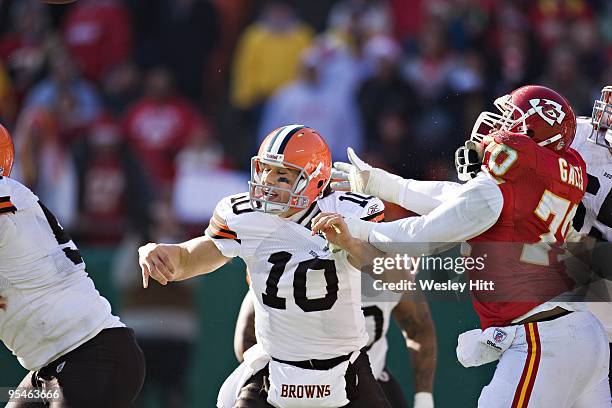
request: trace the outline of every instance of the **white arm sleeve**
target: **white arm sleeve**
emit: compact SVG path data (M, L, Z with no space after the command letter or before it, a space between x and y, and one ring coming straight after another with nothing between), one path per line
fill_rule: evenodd
M460 191L463 185L458 183L447 181L422 181L410 179L404 179L399 202L395 203L406 209L422 215L427 214L444 202L457 195Z
M369 225L362 225L363 221L355 220L350 220L349 225L351 233L358 238L366 239L373 245L384 252L406 252L422 254L430 254L446 247L444 243L461 242L472 238L489 229L498 219L503 206L503 196L500 189L494 181L483 173L462 186L455 197L446 200L427 215L406 218L392 222Z
M446 181L422 181L410 179L405 179L401 177L387 172L381 169L375 169L370 170L369 178L365 192L385 200L399 205L418 214L427 214L443 202L447 200L452 196L456 195L461 188L462 184Z

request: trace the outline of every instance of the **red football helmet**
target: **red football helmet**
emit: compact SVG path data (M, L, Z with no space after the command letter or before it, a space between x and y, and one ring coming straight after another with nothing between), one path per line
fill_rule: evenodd
M612 152L612 86L606 86L602 89L600 99L595 101L591 118L592 128L593 128L588 140L608 149Z
M307 208L321 195L331 180L331 155L328 145L316 130L302 125L288 125L277 129L268 134L261 145L258 154L251 159L250 199L252 208L256 210L271 213L281 213L293 208ZM287 203L272 202L268 199L271 191L285 189L265 185L261 183L262 164L283 167L299 171L299 174L291 190Z
M10 175L14 159L14 148L13 144L12 139L8 131L0 124L0 176L4 176L8 177Z
M501 114L486 112L481 113L476 122L472 131L471 139L478 142L482 142L483 137L496 130L504 130L516 133L525 134L531 137L539 146L546 147L554 151L563 151L570 146L575 136L576 128L576 118L571 106L565 98L550 88L534 85L520 87L509 94L496 99L493 104L500 110Z

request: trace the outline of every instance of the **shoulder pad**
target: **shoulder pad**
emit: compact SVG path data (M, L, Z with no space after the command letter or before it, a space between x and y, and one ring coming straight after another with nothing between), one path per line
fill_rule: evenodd
M29 189L20 183L8 177L0 177L0 212L13 212L33 207L37 205L38 201L38 197L32 193Z
M215 209L215 214L221 219L226 222L242 214L254 212L250 204L249 193L241 193L225 197L221 200L220 200Z
M235 227L237 219L242 214L254 212L251 208L248 193L242 193L223 198L217 205L214 213L210 220L209 225L204 233L215 240L227 240L240 244L241 240ZM225 256L234 256L238 253L235 251L230 251L231 245L227 244L223 244L221 249Z

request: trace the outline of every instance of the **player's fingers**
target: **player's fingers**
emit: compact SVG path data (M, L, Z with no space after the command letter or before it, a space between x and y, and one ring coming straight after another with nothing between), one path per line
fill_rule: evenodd
M168 282L167 278L162 274L158 271L154 269L151 269L150 277L157 281L158 282L163 285L166 285Z
M349 180L349 176L348 172L342 170L332 169L331 174L331 179L334 180Z
M358 170L362 170L366 169L370 166L360 158L357 155L354 150L350 147L348 147L347 150L347 154L350 161Z
M339 182L334 182L330 183L330 186L333 190L338 191L349 191L351 190L351 186L349 181L343 181Z
M353 167L353 165L349 163L341 162L334 162L333 167L341 172L350 173Z
M313 218L311 225L311 227L313 234L319 232L324 224L326 220L330 215L330 213L321 213L319 214Z
M159 267L160 271L168 280L172 280L174 273L174 269L171 264L169 257L165 254L161 253L156 253L156 262Z
M148 267L145 263L141 263L142 272L142 276L143 288L148 288L148 284L150 273L150 271Z
M168 280L165 275L161 272L161 268L159 264L153 258L149 258L149 267L150 275L153 279L157 280L160 284L165 285L167 284Z
M339 233L341 224L342 217L336 214L336 215L331 216L326 219L322 229L324 231L328 231L326 230L332 229L337 233Z

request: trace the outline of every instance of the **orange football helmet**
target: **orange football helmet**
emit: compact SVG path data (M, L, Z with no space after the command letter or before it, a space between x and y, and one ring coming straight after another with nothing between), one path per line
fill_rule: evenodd
M0 176L8 177L10 174L12 169L14 158L14 148L11 136L7 130L4 126L0 125Z
M292 208L308 208L315 200L321 196L331 179L331 154L327 144L321 135L314 129L301 125L288 125L277 129L269 133L261 144L258 154L251 159L251 179L249 183L251 207L255 210L270 213L282 213ZM261 183L262 164L282 167L299 171L299 174L291 190L287 189L265 185ZM269 201L270 192L289 191L289 199L284 203Z

